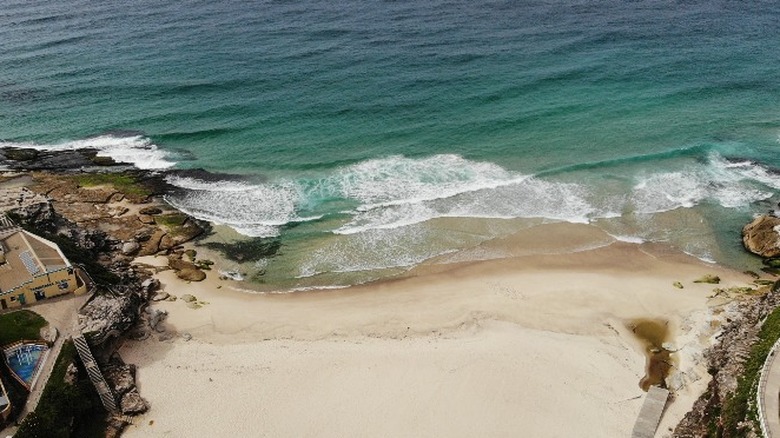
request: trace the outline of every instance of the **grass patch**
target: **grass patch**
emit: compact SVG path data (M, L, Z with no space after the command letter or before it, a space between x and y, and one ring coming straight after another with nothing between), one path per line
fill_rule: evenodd
M141 184L132 176L120 173L89 173L74 177L76 182L79 186L87 188L105 185L111 185L117 190L128 196L139 198L145 198L151 195L151 192Z
M13 342L21 340L36 340L40 339L40 329L47 324L46 320L37 314L27 310L20 310L0 315L0 346L4 346Z
M745 364L744 372L738 379L737 390L724 402L722 414L722 430L720 436L729 437L744 436L745 431L739 428L740 423L746 420L752 422L757 430L760 430L758 419L757 405L755 403L760 375L763 365L773 345L780 337L780 308L776 308L765 320L758 335L759 339L753 347Z
M50 378L44 389L36 411L27 416L14 436L16 438L37 438L50 437L54 438L87 437L82 431L96 429L92 423L99 421L105 421L105 412L91 383L86 377L86 372L83 368L79 368L79 377L83 377L73 385L66 384L64 380L68 366L72 363L76 363L77 354L74 344L69 340L64 343L56 362Z
M154 217L155 223L165 226L171 229L183 226L187 219L187 216L181 213L170 213L158 215Z

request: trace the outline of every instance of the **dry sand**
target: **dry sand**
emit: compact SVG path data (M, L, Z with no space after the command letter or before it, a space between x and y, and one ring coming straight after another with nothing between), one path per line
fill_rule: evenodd
M126 437L341 437L345 436L428 437L518 436L551 437L629 436L643 399L638 383L644 373L645 359L642 348L626 326L635 317L667 320L677 349L675 379L685 384L665 413L658 435L665 437L707 385L706 369L698 363L713 334L712 285L691 283L706 272L722 276L724 285L745 285L747 277L657 247L615 242L589 227L568 225L546 226L541 231L563 237L547 245L550 253L561 247L565 254L535 254L488 261L419 268L408 278L342 290L256 295L230 290L239 283L218 280L213 270L203 283L185 284L168 271L158 274L165 291L179 296L187 292L208 303L196 310L179 301L154 304L170 313L166 326L170 332L191 334L192 339L128 341L120 351L125 360L137 364L140 390L153 408L127 429ZM486 245L491 253L511 253L535 238L538 230ZM573 252L571 235L591 236ZM682 281L685 289L674 288L673 281ZM145 258L146 263L165 259Z

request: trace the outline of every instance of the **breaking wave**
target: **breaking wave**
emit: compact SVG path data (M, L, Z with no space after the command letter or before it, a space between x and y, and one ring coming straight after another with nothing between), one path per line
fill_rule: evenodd
M638 214L651 214L694 206L705 201L715 202L726 208L738 208L772 197L772 189L780 189L780 176L762 164L750 161L729 161L713 151L704 160L693 160L678 170L640 173L621 185L599 185L598 180L571 182L513 172L493 163L473 161L456 155L439 155L423 158L396 156L370 160L338 168L321 177L289 178L260 183L237 181L210 182L189 177L169 176L169 182L186 190L170 199L175 206L199 218L231 226L240 233L255 237L276 236L283 225L337 216L343 217L328 232L347 235L406 227L433 219L450 217L511 219L518 218L540 218L578 223L586 223L596 219L619 217L627 212Z
M145 170L167 169L175 165L166 152L161 150L147 138L141 135L122 136L118 135L102 135L86 139L50 144L43 144L20 142L0 142L0 147L29 148L44 151L56 151L90 149L97 149L97 156L104 157L109 157L120 163L126 163Z

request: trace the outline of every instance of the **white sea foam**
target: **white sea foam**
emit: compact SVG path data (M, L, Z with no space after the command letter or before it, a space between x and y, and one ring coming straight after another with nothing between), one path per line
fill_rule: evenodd
M29 148L39 150L54 151L88 149L97 149L97 156L113 158L116 162L130 164L140 169L152 170L169 168L175 165L175 162L169 160L167 153L161 150L147 138L139 135L133 136L124 136L105 135L86 139L52 144L21 143L9 142L0 142L0 147L6 147Z
M780 178L761 165L750 162L730 162L713 153L705 163L696 162L674 171L650 172L637 176L633 185L615 185L600 187L582 182L562 182L509 171L496 164L472 161L456 155L439 155L419 159L397 156L370 160L340 168L319 177L280 179L263 183L232 181L207 182L192 178L171 176L169 182L186 190L184 195L170 198L172 204L199 218L230 226L244 235L265 237L278 235L280 226L290 223L317 220L328 214L347 215L348 219L330 230L336 234L347 235L406 228L437 218L477 218L494 219L539 218L586 224L595 219L620 217L625 210L646 215L691 207L709 199L727 208L740 208L773 195L766 187L780 187ZM340 200L338 210L328 210L328 202ZM343 202L355 204L354 208L344 211Z
M743 207L755 202L771 198L772 192L763 189L755 183L780 189L780 176L771 173L763 166L750 162L729 162L715 152L708 157L707 165L692 165L682 171L654 173L641 177L633 189L631 196L631 202L636 212L648 214L673 210L677 208L690 208L707 199L713 200L726 208L736 208Z

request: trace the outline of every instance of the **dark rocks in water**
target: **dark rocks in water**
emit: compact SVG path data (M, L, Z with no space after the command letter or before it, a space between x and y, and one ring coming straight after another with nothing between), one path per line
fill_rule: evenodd
M212 242L206 242L201 244L209 249L218 251L227 259L238 262L249 262L271 257L275 255L281 247L281 241L277 238L253 238L251 239L238 241L234 243Z
M195 179L206 182L234 181L239 182L250 181L249 177L242 175L210 172L200 168L198 169L175 169L168 172L173 175Z
M765 258L774 258L780 256L780 218L767 215L763 215L756 218L744 227L742 231L743 243L746 249L751 252Z
M18 161L31 161L37 158L39 154L38 150L33 149L23 148L6 148L4 151L4 155L7 160Z
M780 258L769 258L771 259L767 259L763 260L763 264L771 268L780 268Z
M112 166L117 165L112 158L97 157L98 150L94 149L89 149L54 151L40 151L31 149L7 148L0 149L0 165L4 165L15 170L42 170L65 171L80 170L85 168L100 167L108 165Z

